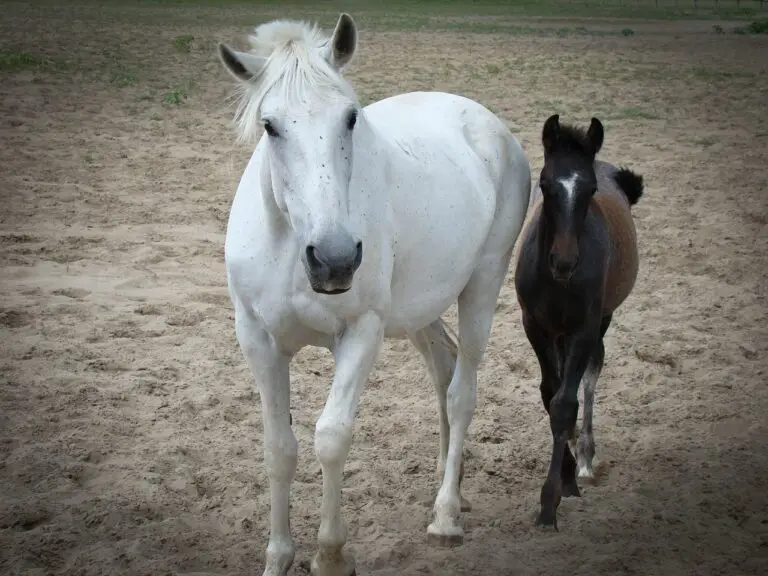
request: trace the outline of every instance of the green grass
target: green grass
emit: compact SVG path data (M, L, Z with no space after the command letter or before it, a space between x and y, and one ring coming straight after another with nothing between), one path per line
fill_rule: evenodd
M768 18L765 19L754 21L746 27L747 32L751 34L768 34Z
M519 0L389 0L385 3L375 0L325 0L318 2L303 0L260 0L251 2L240 0L140 0L139 4L172 7L182 5L218 6L225 5L241 5L269 11L298 12L313 12L322 11L328 13L347 11L353 14L374 12L387 15L411 16L415 14L441 16L477 16L481 15L515 17L602 17L656 19L714 18L721 19L748 19L761 13L761 3L756 0L743 0L738 7L733 0L699 0L696 6L692 0Z
M53 69L62 67L62 64L49 58L19 51L8 51L2 50L0 53L0 72L15 72L27 70Z
M749 71L725 70L718 70L707 68L694 68L692 72L695 77L702 79L709 80L723 78L723 79L738 78L754 78L755 74Z
M183 87L176 87L169 90L162 95L162 100L163 104L168 105L180 105L187 97L187 90Z
M161 99L163 104L168 106L172 105L179 106L188 98L189 91L191 87L191 83L180 84L169 88L166 92L163 93Z
M194 36L189 34L176 36L172 41L172 44L177 51L189 53L191 50L191 45L194 40Z
M112 71L111 76L111 83L119 87L133 86L138 84L138 75L134 71L122 69L117 69Z
M448 19L460 20L453 28L479 32L488 31L501 24L514 33L522 33L513 27L521 18L580 19L606 18L674 20L683 19L754 20L768 15L768 7L755 0L743 0L738 7L733 0L699 0L697 10L692 0L504 0L390 0L386 2L376 0L112 0L108 2L93 0L74 0L63 5L56 0L38 0L34 3L49 6L45 14L62 10L76 12L81 20L101 19L106 14L118 14L139 23L155 24L173 22L179 26L204 22L208 26L221 24L237 25L232 16L233 11L246 15L237 17L243 25L252 26L262 21L278 17L307 19L316 21L326 28L334 25L340 11L348 11L363 28L392 29L434 28ZM182 41L179 49L189 45ZM98 4L98 11L90 8Z

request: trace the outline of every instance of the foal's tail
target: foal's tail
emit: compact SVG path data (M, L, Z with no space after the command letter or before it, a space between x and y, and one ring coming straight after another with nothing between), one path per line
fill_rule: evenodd
M619 187L625 194L629 202L630 206L636 204L639 200L643 193L644 189L643 177L627 168L620 168L614 175L614 180Z

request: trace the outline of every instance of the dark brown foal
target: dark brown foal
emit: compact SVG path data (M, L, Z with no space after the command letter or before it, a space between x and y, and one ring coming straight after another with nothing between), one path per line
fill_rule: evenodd
M542 378L540 388L544 406L549 414L553 440L553 449L547 478L541 490L541 507L537 523L557 527L556 510L562 496L580 496L576 473L581 477L593 477L592 462L595 450L592 422L595 386L603 366L604 352L603 338L610 324L614 312L630 294L638 274L638 257L635 228L630 209L644 193L642 176L594 159L603 144L604 129L599 120L593 118L587 131L560 124L558 115L553 115L545 122L542 133L544 163L529 220L521 233L515 275L517 295L522 311L524 329L540 363ZM578 409L578 388L584 382L584 416L574 458L568 443L574 438Z

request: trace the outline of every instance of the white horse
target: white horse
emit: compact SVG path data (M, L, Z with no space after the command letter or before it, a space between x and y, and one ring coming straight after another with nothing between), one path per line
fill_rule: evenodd
M479 104L459 96L433 92L401 94L361 108L353 90L340 73L357 50L357 29L351 17L341 14L331 39L309 24L278 20L259 26L250 38L251 51L238 52L221 43L218 52L224 66L239 82L241 95L236 121L241 138L256 137L261 124L265 130L243 174L232 205L225 243L226 267L238 341L256 381L262 404L265 456L271 494L271 533L266 553L265 576L285 575L294 560L295 547L289 528L289 494L297 463L297 442L291 427L289 364L295 352L308 345L326 347L334 353L336 367L330 392L315 431L315 452L322 469L323 491L317 552L310 567L315 576L348 576L354 573L354 559L344 550L348 531L340 507L342 473L353 436L353 424L361 393L385 337L409 338L424 357L438 394L440 429L439 472L443 479L434 504L434 520L428 527L428 541L439 544L461 542L464 534L458 522L463 500L460 495L463 445L476 403L476 373L488 341L497 300L528 205L531 182L530 165L520 145L500 119ZM458 300L458 343L449 337L439 316Z

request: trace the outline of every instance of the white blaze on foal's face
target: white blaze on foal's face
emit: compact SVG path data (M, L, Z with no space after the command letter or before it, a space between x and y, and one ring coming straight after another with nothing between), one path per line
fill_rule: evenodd
M286 216L300 245L301 258L311 286L318 293L334 294L347 291L362 260L363 250L362 241L349 216L349 188L354 156L354 134L360 112L354 93L338 72L351 61L357 42L355 25L349 16L342 15L330 40L325 41L317 34L309 36L303 27L296 30L300 37L271 38L263 26L257 32L255 50L250 53L238 53L221 44L219 54L227 70L258 96L241 108L239 124L242 132L253 130L258 116L266 133L266 149L272 189L276 203ZM266 45L271 39L273 50L265 56L258 54L259 42Z

